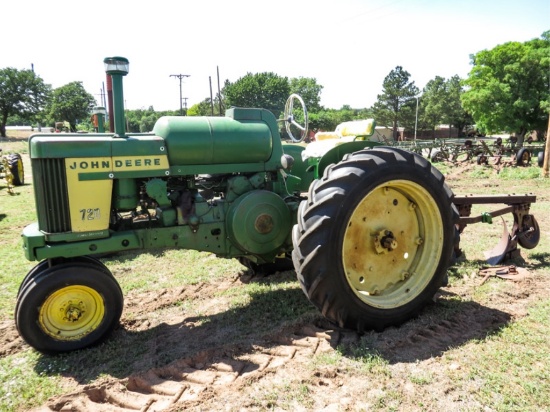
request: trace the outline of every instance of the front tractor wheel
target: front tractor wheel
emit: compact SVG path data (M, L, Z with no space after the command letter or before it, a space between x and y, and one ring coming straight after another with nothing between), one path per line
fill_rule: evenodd
M44 353L57 353L81 349L98 343L105 339L116 326L121 316L123 305L123 297L120 287L112 275L99 266L80 262L72 262L55 266L36 273L21 291L18 297L15 317L17 329L25 341L31 346Z
M395 148L376 148L347 155L341 162L326 169L323 178L313 182L308 194L308 199L300 205L297 224L293 230L293 259L301 286L311 302L321 310L323 315L340 326L363 331L367 329L381 330L392 325L398 325L417 315L432 298L444 281L452 256L455 230L454 224L459 218L452 200L453 194L444 182L444 177L421 156Z

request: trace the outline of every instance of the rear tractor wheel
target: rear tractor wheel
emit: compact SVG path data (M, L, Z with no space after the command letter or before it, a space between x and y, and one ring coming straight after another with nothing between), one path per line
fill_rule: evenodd
M24 183L24 171L23 162L20 154L9 154L8 157L8 163L10 171L13 177L12 182L14 186L22 186Z
M298 213L298 221L293 230L293 260L301 287L311 302L320 309L324 316L340 326L361 331L369 329L380 330L392 325L398 325L414 317L430 302L437 291L445 282L447 269L451 262L455 238L455 223L458 219L456 208L452 203L452 193L445 183L443 175L421 156L396 148L376 148L347 155L341 162L326 169L323 178L313 182L308 194L308 200L301 203Z

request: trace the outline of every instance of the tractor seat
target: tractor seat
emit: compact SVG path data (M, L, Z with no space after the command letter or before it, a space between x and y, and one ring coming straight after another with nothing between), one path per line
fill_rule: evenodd
M373 135L375 128L375 123L373 119L366 119L368 120L363 120L344 122L338 125L334 131L330 132L317 132L315 135L315 141L308 144L302 154L302 158L304 161L309 158L321 157L330 150L336 146L344 143L359 140L368 140L369 137Z

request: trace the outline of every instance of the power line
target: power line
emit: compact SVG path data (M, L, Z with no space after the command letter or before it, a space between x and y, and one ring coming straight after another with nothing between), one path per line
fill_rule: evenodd
M190 77L190 75L182 74L173 74L169 76L171 77L175 77L179 79L180 100L180 115L184 116L183 115L183 106L182 87L182 82L183 78L188 77Z

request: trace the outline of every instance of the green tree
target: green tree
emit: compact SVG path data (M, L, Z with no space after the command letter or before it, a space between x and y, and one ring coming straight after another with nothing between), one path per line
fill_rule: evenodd
M53 123L57 121L68 121L71 126L71 130L76 130L77 121L89 118L91 107L95 105L95 100L92 95L86 92L81 82L75 81L54 90L51 99L48 104L46 110L49 121Z
M318 84L315 78L297 77L299 78L290 78L290 93L294 93L300 95L304 101L306 105L308 112L319 112L322 108L320 105L321 94L323 86Z
M428 82L423 90L422 97L421 97L423 108L423 113L421 117L421 122L432 131L432 137L435 137L435 132L436 126L440 125L445 115L448 111L447 106L447 97L446 82L444 78L439 76L437 76Z
M404 115L410 116L412 102L416 102L416 96L419 92L419 88L415 86L414 81L409 81L411 75L400 66L396 66L385 78L383 84L383 90L382 94L377 96L377 100L373 107L376 120L378 124L393 128L394 139L397 139L397 129L401 121L405 119Z
M462 85L462 79L457 75L455 75L446 81L446 97L447 101L446 108L446 112L444 118L444 122L457 128L460 137L465 126L473 124L474 122L471 115L464 109L461 101L461 97L464 92L464 89Z
M490 50L481 51L471 57L473 67L464 83L469 88L462 96L462 102L466 110L471 113L477 125L489 133L504 131L516 134L520 145L526 133L533 130L544 130L547 122L550 99L550 31L546 31L541 37L524 43L516 42L510 42L497 46Z
M211 104L212 101L209 97L200 102L192 106L188 109L187 116L224 116L223 108L222 106L222 111L220 114L220 106L218 96L214 100L213 104Z
M226 80L222 92L224 99L225 106L248 107L263 108L269 110L278 118L283 111L286 100L290 94L290 87L288 78L279 76L271 72L266 72L254 74L248 73L233 83Z
M441 124L447 124L458 129L460 134L465 125L472 124L473 121L470 115L463 109L460 98L463 92L460 76L456 75L448 79L438 76L428 82L422 91L422 95L419 99L417 129L420 130L430 130L434 136L436 127ZM407 116L407 120L400 122L408 129L413 129L416 122L416 115ZM407 108L411 111L416 111L416 101ZM451 128L449 128L449 138L451 135Z
M347 121L358 120L373 118L374 116L371 110L365 109L353 109L348 105L344 105L340 110L332 109L325 109L315 112L308 113L309 119L309 129L315 131L334 131L339 124Z
M6 137L6 125L9 116L17 116L20 118L30 120L38 116L48 97L51 90L49 85L44 84L43 80L39 77L31 70L20 70L9 68L0 69L0 136Z
M146 110L142 109L132 110L125 110L125 116L127 127L127 131L133 133L147 133L152 131L158 119L163 116L180 116L180 109L169 111L155 111L153 106L149 106Z

